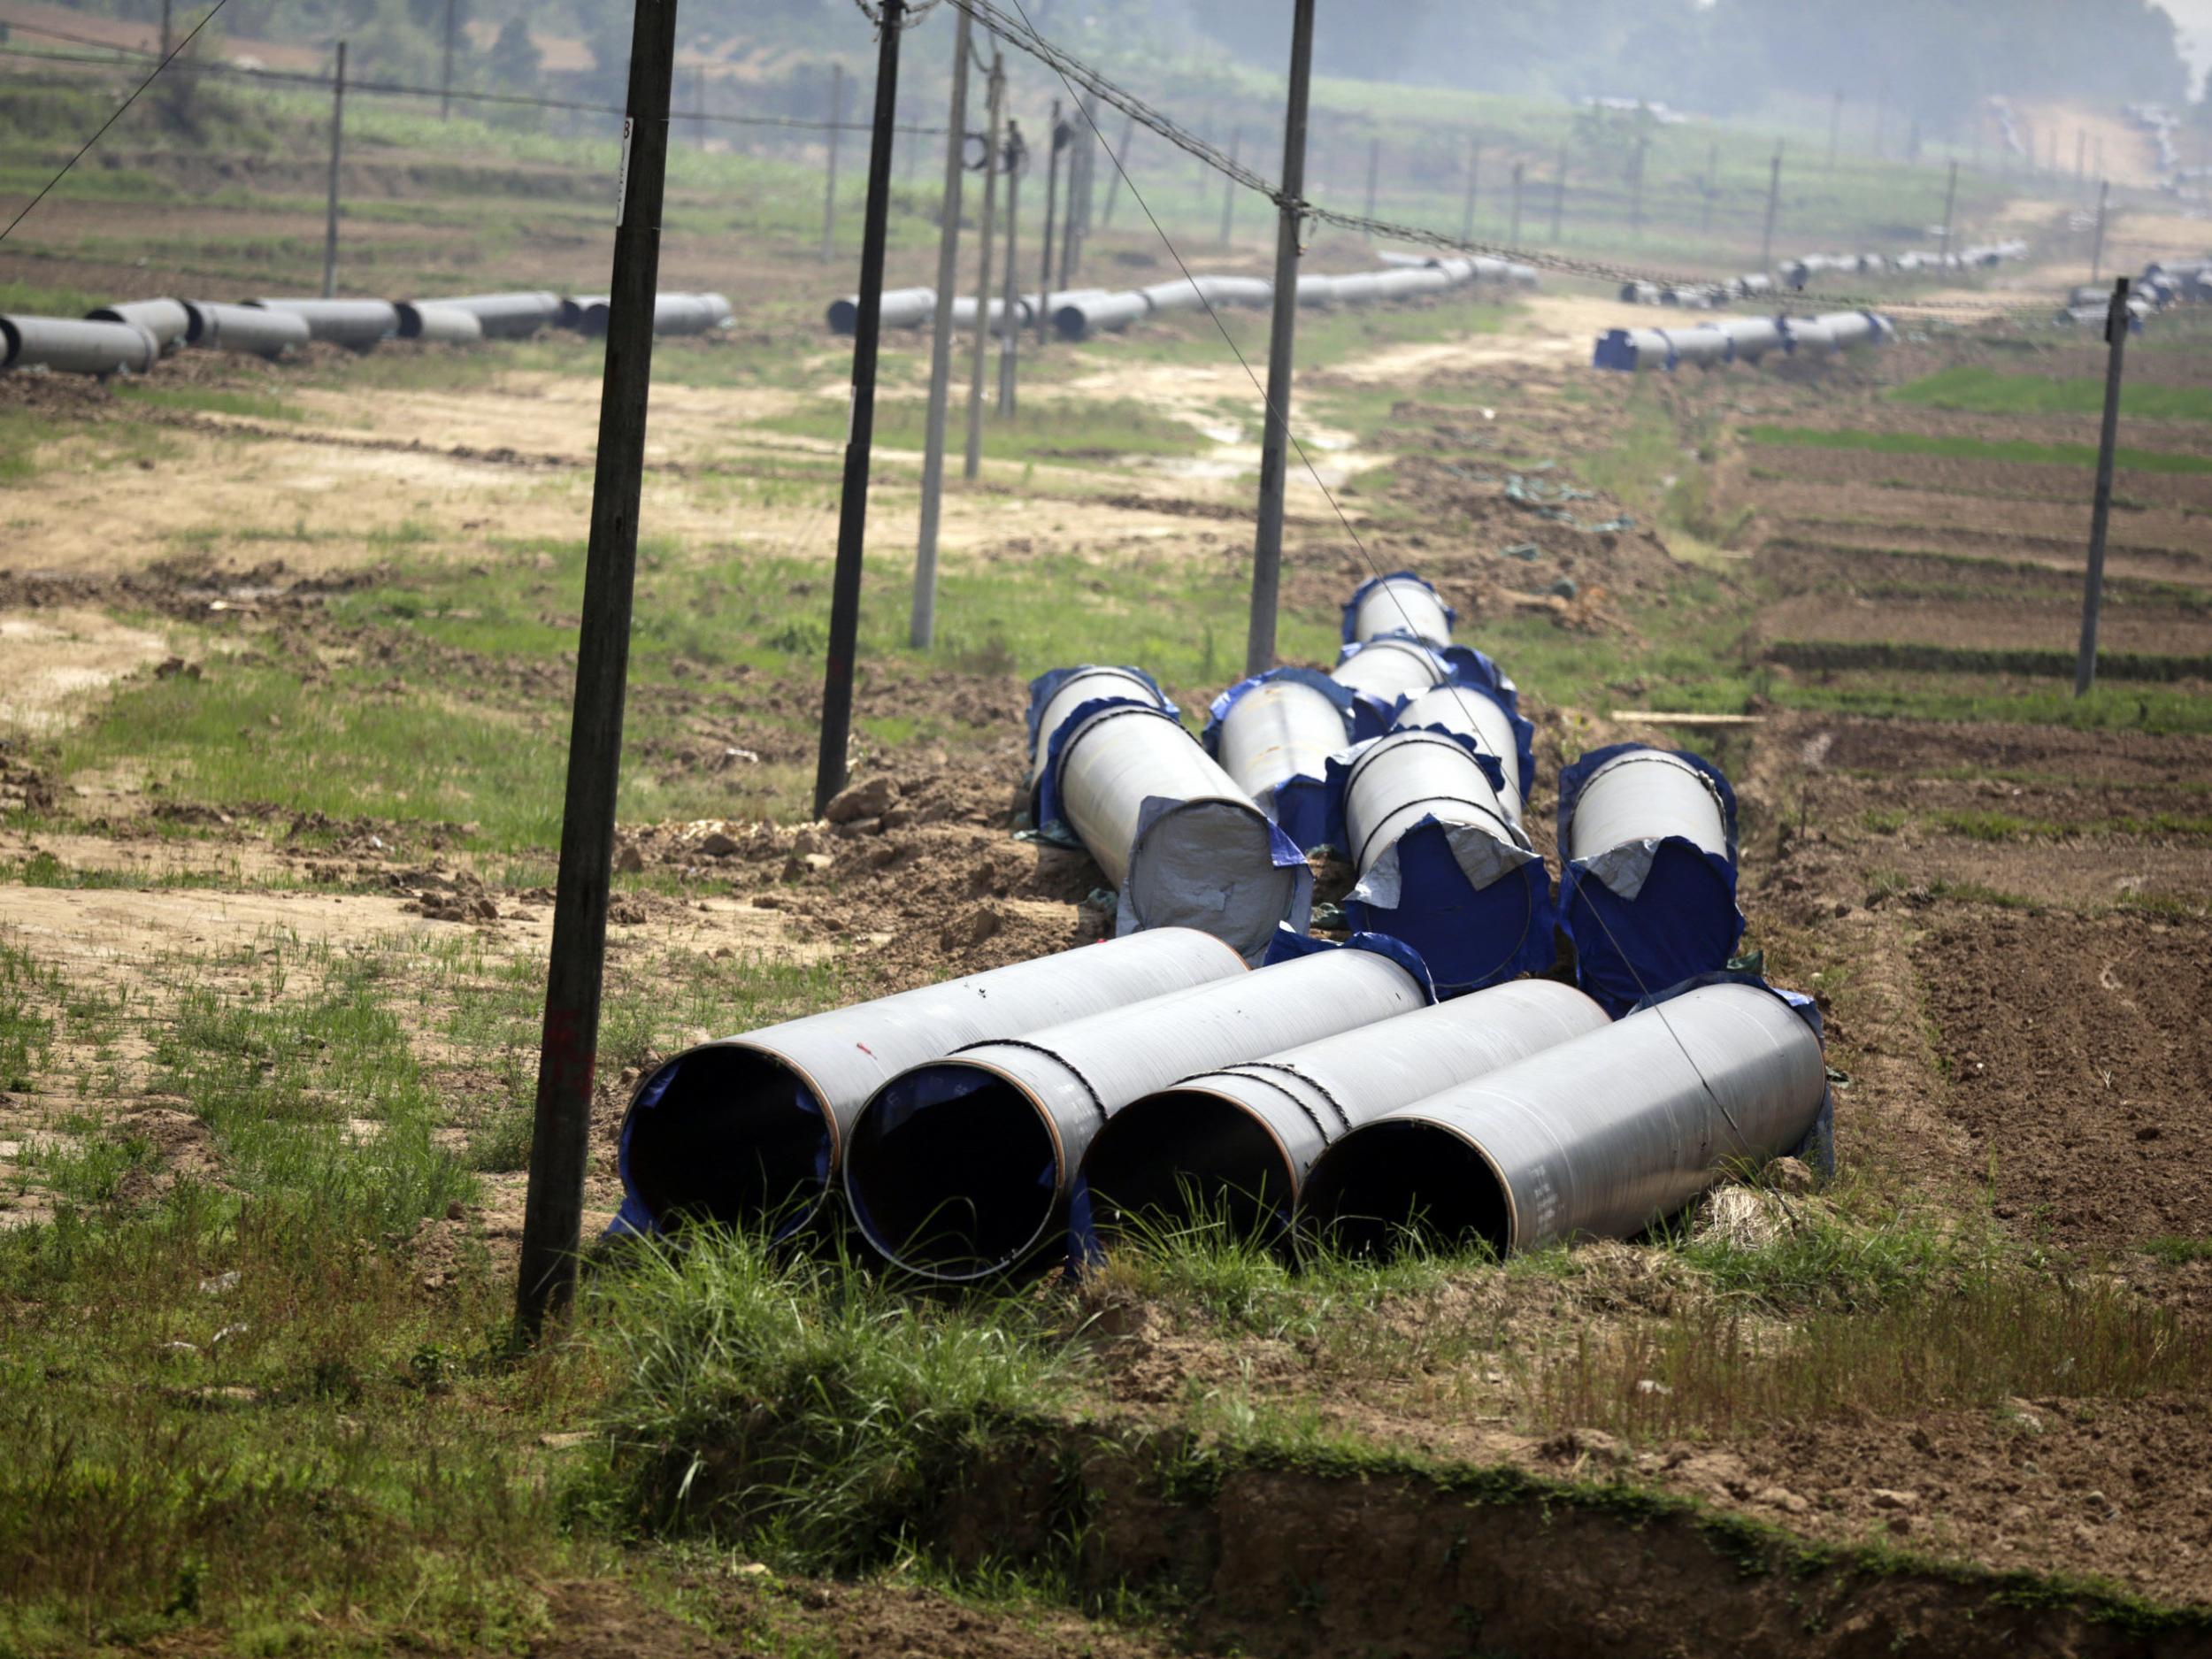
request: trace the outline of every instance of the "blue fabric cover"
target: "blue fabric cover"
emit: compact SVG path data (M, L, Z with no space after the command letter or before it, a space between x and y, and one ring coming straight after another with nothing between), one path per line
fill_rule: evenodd
M1372 590L1390 581L1410 579L1442 600L1440 593L1433 585L1411 570L1401 570L1384 576L1371 577L1360 585L1343 605L1341 613L1340 642L1347 645L1355 642L1356 617L1361 603ZM1443 606L1448 626L1455 626L1457 618L1456 610L1447 603ZM1404 634L1405 629L1386 631Z
M1271 816L1294 843L1309 853L1326 843L1332 817L1331 796L1326 779L1298 776L1276 786L1272 794ZM1214 700L1201 739L1208 753L1217 760L1220 727L1235 702L1256 687L1279 679L1293 680L1324 693L1343 715L1348 746L1359 702L1348 687L1317 670L1288 665L1238 681Z
M1655 843L1649 868L1634 899L1622 897L1594 875L1587 864L1569 861L1570 829L1582 787L1592 774L1617 755L1655 747L1629 742L1591 751L1566 768L1561 775L1557 831L1563 868L1558 902L1559 924L1573 947L1579 986L1617 1018L1658 987L1671 987L1725 967L1742 936L1744 922L1736 902L1738 827L1736 798L1724 775L1704 758L1688 751L1667 751L1689 763L1714 786L1723 806L1727 856L1717 856L1680 837L1663 837Z
M1071 736L1095 712L1116 706L1145 710L1152 717L1166 718L1181 729L1179 715L1171 709L1160 710L1134 699L1108 695L1080 703L1048 738L1047 764L1039 781L1032 809L1033 822L1039 830L1048 833L1064 826L1057 786L1061 751Z
M1333 950L1347 949L1363 949L1380 955L1405 968L1421 986L1427 1002L1432 1004L1440 1000L1428 966L1418 952L1401 940L1379 933L1356 932L1340 942L1293 929L1286 924L1279 927L1261 964L1262 967Z
M1179 718L1179 709L1163 693L1156 681L1147 672L1131 665L1084 664L1051 670L1031 681L1030 698L1025 715L1027 746L1025 753L1033 757L1038 751L1041 736L1038 728L1044 709L1061 685L1071 677L1102 666L1113 666L1119 672L1135 675L1151 687L1156 704L1162 710Z
M1339 666L1356 656L1360 651L1389 638L1420 645L1446 667L1448 683L1482 690L1517 716L1517 686L1495 661L1479 649L1464 645L1434 646L1401 630L1364 642L1345 644L1339 656ZM1374 737L1387 730L1399 705L1394 701L1388 703L1370 695L1355 694L1354 738Z

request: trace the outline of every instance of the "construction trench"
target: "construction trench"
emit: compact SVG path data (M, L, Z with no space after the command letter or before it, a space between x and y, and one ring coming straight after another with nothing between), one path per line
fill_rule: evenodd
M1033 683L1026 733L1033 833L1088 853L1113 894L1113 937L1096 944L733 1036L683 1051L641 1079L619 1133L624 1203L611 1232L676 1235L700 1221L765 1230L799 1247L841 1236L918 1282L984 1282L1098 1259L1132 1233L1217 1218L1256 1241L1383 1256L1411 1247L1522 1251L1556 1242L1633 1236L1686 1208L1726 1174L1791 1155L1831 1171L1832 1105L1812 1004L1738 966L1736 801L1725 776L1700 756L1632 743L1598 749L1565 768L1548 849L1525 821L1536 769L1517 686L1497 662L1452 637L1455 618L1426 580L1406 571L1367 581L1346 601L1338 664L1276 669L1225 690L1194 735L1154 677L1134 665L1081 665ZM1312 857L1334 853L1356 877L1339 911L1315 928Z

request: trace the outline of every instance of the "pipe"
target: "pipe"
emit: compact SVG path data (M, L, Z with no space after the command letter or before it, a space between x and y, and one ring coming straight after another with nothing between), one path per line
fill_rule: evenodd
M787 1022L690 1048L658 1067L639 1087L619 1131L618 1165L626 1194L622 1220L635 1231L673 1230L688 1219L794 1231L814 1215L833 1187L855 1121L870 1095L899 1071L970 1043L1007 1038L1223 979L1244 977L1242 962L1217 941L1190 929L1162 929L1060 953Z
M1593 357L1593 367L1633 373L1643 369L1671 369L1675 366L1669 335L1658 329L1613 329L1598 338Z
M1320 274L1302 274L1297 280L1295 293L1296 302L1301 306L1330 304L1336 302L1339 279Z
M1732 360L1756 363L1769 352L1785 349L1784 333L1778 319L1768 317L1725 319L1709 326L1714 331L1725 336L1731 342Z
M441 297L414 303L467 311L477 318L486 339L527 338L562 319L565 302L549 291L518 291Z
M654 329L656 336L678 336L706 334L728 326L733 319L733 313L726 299L718 294L658 293L655 298ZM604 337L608 329L610 311L609 301L598 300L583 306L579 326L582 333L590 337Z
M1304 1219L1315 1235L1354 1254L1385 1254L1416 1238L1436 1246L1482 1242L1502 1256L1565 1239L1630 1237L1690 1203L1734 1163L1762 1164L1802 1143L1820 1121L1827 1098L1821 1043L1815 1028L1778 994L1750 984L1709 984L1352 1130L1319 1156L1304 1184Z
M1837 349L1835 340L1828 329L1816 319L1786 316L1778 319L1784 334L1786 352L1793 355L1802 349L1823 356L1832 355Z
M1063 340L1079 340L1098 333L1118 331L1148 316L1151 309L1140 294L1128 292L1064 303L1053 313L1054 326Z
M1273 284L1265 279L1237 276L1208 275L1196 278L1195 281L1207 301L1217 307L1225 305L1259 308L1270 306L1273 297Z
M1371 303L1380 296L1380 274L1372 273L1362 273L1335 278L1333 284L1333 301L1342 305Z
M564 296L557 302L557 322L561 328L580 332L584 329L586 317L595 307L603 311L609 301L608 295L594 296Z
M1437 686L1459 683L1486 689L1517 710L1517 687L1493 660L1467 646L1435 646L1402 635L1384 635L1366 641L1346 645L1331 678L1351 690L1359 703L1355 735L1374 737L1388 728L1402 699Z
M399 338L419 340L426 343L463 344L480 343L484 337L482 323L475 313L466 309L441 303L408 303L397 304Z
M244 302L246 307L288 313L303 319L307 324L311 340L329 342L365 354L396 332L398 322L396 307L386 301L302 298L258 298Z
M1448 685L1433 687L1408 699L1391 723L1394 730L1438 729L1470 739L1479 752L1499 761L1505 784L1499 794L1511 824L1521 826L1527 795L1533 783L1533 726L1502 700L1475 686Z
M1370 578L1359 586L1343 607L1340 643L1363 643L1389 634L1401 633L1435 645L1449 645L1456 614L1433 586L1411 571L1400 571L1386 576Z
M1840 350L1859 344L1879 343L1879 332L1871 315L1864 311L1844 311L1820 315L1814 319L1817 326L1826 330L1836 349Z
M173 298L157 298L103 307L86 313L86 319L129 324L138 326L153 338L161 356L169 356L182 346L190 321L184 303Z
M288 312L203 301L185 302L188 316L187 343L193 348L258 356L273 359L287 357L304 347L311 337L305 319Z
M1354 700L1348 689L1317 671L1297 667L1273 669L1233 686L1214 702L1202 741L1232 779L1302 850L1310 851L1328 840L1331 814L1326 768L1330 758L1351 744Z
M1026 721L1032 797L1042 783L1048 763L1052 739L1078 710L1094 703L1133 702L1179 718L1179 711L1148 673L1135 667L1087 665L1049 672L1031 681Z
M922 326L934 318L935 291L928 287L887 290L883 294L879 315L882 328L908 328ZM856 333L858 295L850 295L831 302L826 318L832 334L849 336Z
M1073 1211L1102 1235L1118 1231L1126 1217L1187 1225L1220 1214L1239 1237L1271 1236L1283 1229L1310 1167L1328 1146L1361 1125L1607 1025L1610 1018L1587 995L1556 981L1526 979L1398 1016L1381 1030L1358 1029L1185 1079L1129 1104L1102 1127L1079 1170Z
M1048 768L1039 792L1039 825L1063 823L1082 841L1118 895L1117 933L1123 933L1156 926L1194 926L1222 939L1248 961L1256 960L1286 919L1302 933L1310 907L1311 872L1303 855L1263 813L1171 713L1123 702L1079 710L1049 741Z
M953 300L952 322L956 327L972 327L976 324L977 303L973 296L961 296ZM1004 301L995 296L990 299L987 311L988 320L993 332L997 332L1004 314Z
M1495 757L1479 757L1470 741L1446 733L1417 730L1392 733L1366 743L1348 761L1333 761L1329 771L1342 808L1343 847L1359 878L1343 905L1355 927L1402 940L1423 956L1440 993L1457 993L1550 967L1555 956L1554 921L1548 872L1502 800L1503 770Z
M1038 1252L1064 1225L1073 1174L1096 1132L1122 1107L1191 1075L1387 1019L1425 1004L1427 992L1413 972L1378 950L1327 950L1009 1040L971 1044L896 1075L869 1100L854 1127L845 1166L845 1187L855 1220L867 1242L895 1264L937 1280L971 1280L1008 1271ZM1140 715L1120 724L1153 724Z
M0 317L0 370L14 371L42 366L55 372L94 374L104 379L116 373L146 373L153 368L161 352L152 334L134 323L12 315Z
M1560 895L1560 925L1574 948L1578 983L1615 1013L1656 990L1726 965L1745 926L1736 905L1736 802L1724 775L1697 755L1629 743L1594 750L1562 772L1557 844L1563 868Z
M1203 308L1205 302L1203 292L1194 279L1183 277L1137 290L1153 311L1162 312Z

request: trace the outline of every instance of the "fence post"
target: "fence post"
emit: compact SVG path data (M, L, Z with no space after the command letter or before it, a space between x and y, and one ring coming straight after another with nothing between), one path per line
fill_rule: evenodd
M940 519L951 357L952 314L957 272L969 62L972 22L966 10L956 11L936 285L916 566L910 609L910 644L926 651L933 644Z
M987 110L983 160L984 192L979 224L979 266L972 360L972 380L968 408L964 477L972 482L979 476L982 414L991 329L989 322L996 206L996 187L1001 164L1001 121L1004 85L1002 55L995 44L987 83Z

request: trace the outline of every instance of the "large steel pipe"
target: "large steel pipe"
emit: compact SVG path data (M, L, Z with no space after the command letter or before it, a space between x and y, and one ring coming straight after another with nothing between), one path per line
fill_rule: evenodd
M1838 348L1834 336L1827 327L1816 319L1799 317L1784 317L1778 319L1784 332L1786 350L1793 356L1803 349L1819 357L1832 355Z
M1041 785L1053 758L1052 741L1078 710L1093 703L1134 702L1179 718L1179 712L1149 673L1132 666L1087 665L1048 672L1031 682L1026 722L1032 797Z
M1527 795L1533 784L1533 726L1503 700L1477 687L1448 685L1433 687L1409 698L1393 720L1393 730L1440 729L1469 739L1479 753L1495 758L1502 770L1505 787L1499 792L1509 820L1517 826L1522 824Z
M904 992L696 1047L665 1063L641 1082L623 1124L618 1160L626 1192L624 1219L633 1230L672 1229L691 1220L794 1230L817 1211L836 1176L853 1123L870 1095L900 1071L972 1042L1004 1039L1245 972L1241 960L1215 938L1187 929L1160 929Z
M675 336L705 334L726 326L733 320L733 313L726 299L718 294L662 293L655 296L654 331L657 335ZM609 326L610 302L599 299L584 306L579 326L588 336L604 337Z
M1061 303L1052 313L1054 328L1064 340L1080 340L1099 333L1120 330L1150 314L1151 308L1139 293L1109 293L1094 297Z
M556 321L560 327L580 332L584 328L586 317L595 307L603 309L608 303L608 296L564 296L558 300Z
M1439 685L1461 684L1486 687L1510 708L1517 706L1517 687L1485 654L1463 646L1436 646L1402 635L1386 635L1363 642L1346 645L1330 677L1351 691L1358 703L1356 735L1374 737L1388 728L1402 701Z
M1883 331L1873 314L1861 311L1821 314L1814 321L1826 330L1837 349L1840 349L1861 344L1881 344Z
M928 287L887 290L881 297L880 326L887 328L920 327L933 319L936 292ZM827 309L827 325L833 334L850 336L856 331L858 295L850 295L833 301Z
M527 338L561 320L563 303L557 296L545 291L518 291L442 297L412 302L417 305L434 305L467 311L478 319L484 338L496 339Z
M288 313L306 321L311 339L328 342L364 354L396 334L398 325L397 309L387 301L297 298L259 298L243 302L249 307Z
M1265 279L1239 276L1207 275L1194 279L1206 300L1215 306L1266 307L1271 303L1273 294L1272 283Z
M1239 1236L1272 1236L1286 1224L1308 1171L1327 1146L1363 1124L1609 1025L1609 1016L1588 996L1556 981L1526 979L1399 1016L1382 1029L1360 1029L1187 1079L1130 1104L1110 1119L1094 1140L1079 1169L1072 1214L1097 1235L1110 1235L1129 1223L1177 1225L1222 1217Z
M442 303L410 302L397 304L398 336L427 343L462 344L480 343L485 336L482 323L475 313L465 308Z
M1732 792L1717 769L1695 755L1627 743L1594 751L1566 768L1560 780L1559 849L1563 866L1560 895L1560 923L1574 948L1579 983L1616 1013L1651 994L1726 964L1741 936L1744 922L1736 906L1735 804Z
M1360 585L1342 609L1341 644L1362 643L1390 634L1404 634L1434 645L1449 645L1456 615L1432 585L1412 571L1400 571L1386 576L1370 578Z
M1381 296L1380 273L1359 273L1339 277L1334 280L1332 297L1334 303L1347 304L1371 303Z
M144 373L153 369L161 351L152 334L135 324L21 315L0 316L0 371L42 367L54 372L93 374L103 378L118 373Z
M1238 683L1213 703L1202 741L1230 777L1302 849L1310 851L1328 839L1331 816L1326 763L1352 742L1353 699L1348 689L1314 670L1284 666Z
M1423 956L1440 992L1473 990L1550 965L1554 954L1553 914L1548 871L1501 799L1502 773L1494 759L1486 767L1468 741L1443 732L1419 730L1394 733L1366 743L1349 761L1331 767L1341 804L1347 856L1359 876L1343 907L1355 926L1402 940Z
M307 344L311 336L306 320L291 313L211 302L185 302L188 316L187 343L195 348L277 358L289 355Z
M1724 319L1710 326L1714 331L1724 336L1732 342L1732 355L1736 360L1755 363L1769 352L1785 348L1784 332L1778 320L1770 316Z
M1311 872L1303 854L1259 809L1171 714L1126 702L1081 713L1052 741L1052 758L1039 794L1041 824L1064 823L1080 840L1118 895L1117 931L1123 933L1158 926L1195 926L1225 941L1248 961L1257 961L1283 922L1303 933L1310 903Z
M1296 300L1301 306L1330 304L1336 301L1338 278L1317 274L1304 274L1298 277L1295 293Z
M1020 1265L1062 1232L1073 1172L1098 1130L1122 1107L1186 1077L1391 1018L1425 1004L1428 994L1415 974L1384 954L1351 949L1321 952L1009 1041L979 1042L906 1071L879 1089L854 1125L844 1180L853 1216L867 1241L894 1263L937 1279L975 1279Z
M1709 326L1686 329L1664 329L1674 363L1706 365L1725 362L1730 356L1731 342L1728 337Z
M102 307L86 313L86 319L131 324L151 334L162 356L169 355L184 343L190 319L184 303L173 298L156 298Z
M1593 367L1633 373L1640 370L1672 369L1675 365L1668 334L1658 329L1613 329L1598 338L1593 356Z
M1687 1205L1734 1163L1763 1164L1801 1144L1822 1116L1826 1085L1820 1041L1813 1028L1778 995L1753 985L1707 985L1350 1131L1316 1161L1304 1187L1304 1218L1315 1235L1354 1253L1386 1253L1410 1240L1445 1245L1485 1242L1501 1255L1571 1238L1628 1238Z

